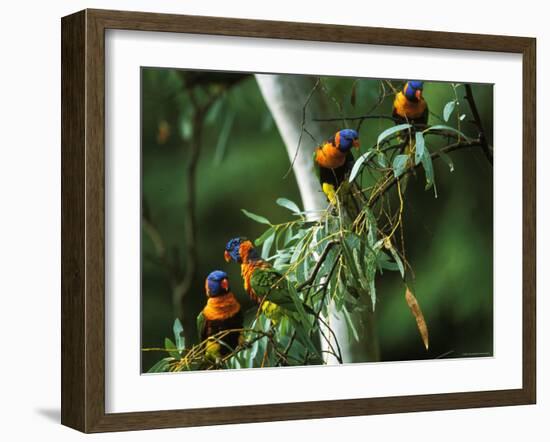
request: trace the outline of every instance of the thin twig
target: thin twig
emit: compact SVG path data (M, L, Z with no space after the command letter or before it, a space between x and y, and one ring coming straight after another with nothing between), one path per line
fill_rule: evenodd
M332 248L337 244L339 244L339 240L334 240L327 243L323 251L311 273L309 277L296 287L296 290L299 291L303 290L307 286L314 282L321 267L329 253Z
M408 167L398 178L394 177L390 179L374 193L368 203L368 207L372 207L379 199L383 195L399 181L406 176L411 173L417 168L421 166L421 162L419 164ZM462 149L474 147L481 147L482 145L479 139L474 140L458 142L442 148L431 154L431 159L434 160L440 157L440 153L447 153Z
M386 115L362 115L364 116L345 117L345 120L354 121L372 119L384 119L393 121L397 122L402 120ZM344 117L337 118L333 117L328 118L315 118L311 120L314 122L328 122L343 121Z
M301 128L299 137L298 142L295 153L289 168L285 174L283 175L283 179L287 178L293 169L296 159L297 159L302 140L304 131L309 135L309 136L313 138L312 134L305 129L306 119L306 110L309 103L314 93L318 87L320 83L320 78L317 79L311 91L310 91L302 108L302 115Z

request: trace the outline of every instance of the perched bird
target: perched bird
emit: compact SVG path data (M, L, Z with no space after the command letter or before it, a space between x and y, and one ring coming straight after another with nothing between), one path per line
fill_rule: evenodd
M217 270L210 273L207 278L205 284L206 295L208 299L206 305L197 318L197 326L200 342L207 340L206 352L208 357L216 358L227 355L230 351L238 346L240 337L240 331L235 331L231 332L217 340L212 337L226 330L242 329L243 325L243 317L240 304L230 289L227 273Z
M241 274L243 278L244 288L251 300L260 305L263 312L275 325L284 315L291 311L295 311L295 306L293 301L289 292L288 280L272 267L270 263L261 258L261 257L251 241L242 237L232 238L227 244L224 253L224 257L227 262L234 261L241 264Z
M355 160L351 151L352 147L359 148L359 139L357 131L350 129L343 129L316 148L314 154L314 161L318 168L318 173L322 189L331 204L336 205L336 192L341 185L345 182L353 166Z
M406 82L402 90L396 94L393 105L393 110L392 114L395 120L395 125L408 123L413 126L409 133L406 137L399 136L398 139L405 144L403 152L408 155L415 150L415 137L414 133L418 125L424 126L427 124L429 112L428 105L422 95L424 85L422 81L411 80ZM401 189L405 193L408 184L409 176L407 175L401 180ZM412 158L409 158L409 164L412 164ZM415 174L413 168L413 175Z
M397 124L409 123L415 125L423 125L427 124L429 110L426 102L422 95L424 86L422 81L415 81L411 80L406 82L402 90L396 94L393 104L393 116Z

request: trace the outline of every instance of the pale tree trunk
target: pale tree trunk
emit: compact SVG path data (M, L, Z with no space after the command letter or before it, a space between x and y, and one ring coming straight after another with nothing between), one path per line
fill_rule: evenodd
M320 188L319 182L313 167L313 151L316 144L306 132L302 133L304 105L306 107L306 129L316 141L321 142L336 132L339 128L333 123L311 123L311 117L323 118L335 113L325 94L320 93L319 87L312 93L317 84L313 77L294 75L271 75L257 74L256 78L265 101L272 115L287 149L290 161L294 160L293 169L298 185L304 209L308 211L324 210L327 205L326 199ZM369 361L378 360L378 345L372 315L367 313L365 318L358 314L352 314L352 319L361 338L360 342L356 342L349 338L344 319L332 313L326 319L335 333L342 351L343 362ZM328 357L327 364L338 364L336 358ZM329 346L324 342L325 349Z

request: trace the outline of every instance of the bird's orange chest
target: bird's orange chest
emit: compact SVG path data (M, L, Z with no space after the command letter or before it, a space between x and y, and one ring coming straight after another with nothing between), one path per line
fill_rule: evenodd
M333 169L338 168L344 165L346 159L346 155L341 152L338 148L331 143L326 143L316 149L315 160L318 164L322 167Z
M224 320L233 316L240 311L240 304L232 293L230 292L225 295L211 298L208 299L207 304L203 311L204 316L207 320L214 321Z
M421 117L424 113L426 109L426 102L423 98L416 102L409 101L403 93L404 92L399 92L396 96L393 104L394 110L400 117L408 119L417 119Z

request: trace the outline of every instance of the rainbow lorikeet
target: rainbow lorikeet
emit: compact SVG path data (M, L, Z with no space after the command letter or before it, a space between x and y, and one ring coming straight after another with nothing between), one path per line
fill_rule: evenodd
M206 355L215 359L221 356L225 356L238 346L241 334L240 331L232 331L224 336L219 336L223 331L238 329L242 329L243 325L243 317L240 304L230 289L227 273L217 270L210 273L207 278L205 284L206 295L208 299L206 305L197 318L197 326L200 342L207 340ZM217 334L219 338L212 338Z
M429 113L428 106L422 95L424 84L422 81L411 81L406 82L402 90L396 94L393 104L393 114L396 124L400 124L409 123L413 125L426 125L428 121L428 115Z
M428 122L429 108L422 94L424 85L423 81L416 81L412 80L406 82L402 90L396 94L393 105L393 110L392 114L395 120L395 125L408 123L414 126L411 130L412 135L405 138L398 137L402 141L407 141L404 150L405 154L410 155L415 148L414 133L417 125L425 126ZM409 176L405 176L402 180L402 191L406 191ZM412 162L412 158L408 161Z
M352 168L355 161L354 157L351 151L352 147L359 148L359 140L357 131L350 129L345 129L340 131L316 148L314 152L314 161L318 168L318 173L322 189L331 204L336 205L336 192L341 185L345 182Z
M343 129L316 148L314 154L314 161L316 165L322 189L330 203L335 207L337 204L337 191L341 189L338 193L341 202L347 213L353 220L360 212L362 204L361 192L354 186L350 184L347 180L355 162L353 154L351 151L352 147L359 148L359 139L357 131L350 129ZM352 188L356 190L353 193Z
M227 244L224 253L225 260L228 262L232 260L241 264L241 274L243 278L244 288L251 300L261 306L261 310L275 325L283 316L296 311L296 308L289 291L288 280L276 270L273 267L270 263L261 258L261 257L251 241L242 237L232 238Z

